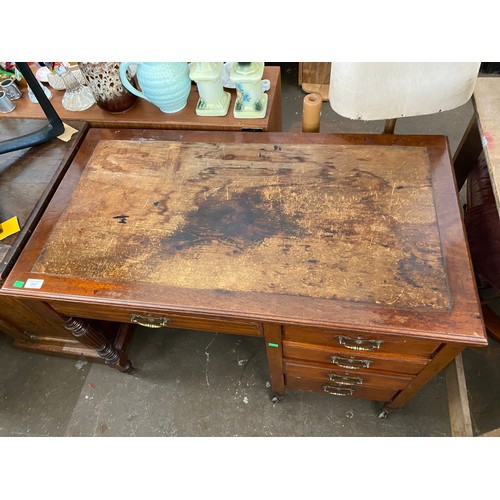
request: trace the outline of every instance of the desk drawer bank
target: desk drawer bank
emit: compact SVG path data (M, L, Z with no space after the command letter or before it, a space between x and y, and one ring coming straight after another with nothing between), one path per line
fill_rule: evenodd
M188 328L262 337L267 351L273 401L277 401L287 389L317 391L336 397L356 397L385 402L380 417L403 405L466 347L487 345L462 224L446 138L436 136L353 135L123 130L91 129L33 235L1 289L3 295L43 302L66 320L67 328L83 343L96 348L110 364L126 372L131 366L126 353L99 340L100 331L86 324L89 319L162 328Z

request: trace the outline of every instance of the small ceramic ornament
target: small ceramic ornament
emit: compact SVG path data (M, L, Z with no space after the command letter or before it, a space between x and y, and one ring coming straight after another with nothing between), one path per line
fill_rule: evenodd
M264 62L237 62L231 67L230 78L236 84L237 95L233 113L236 118L264 118L266 114L268 97L262 90L262 79L264 68Z
M194 81L197 85L199 97L196 107L196 114L200 116L225 116L228 112L231 96L229 92L224 91L222 81L223 62L193 62L190 66L190 79Z

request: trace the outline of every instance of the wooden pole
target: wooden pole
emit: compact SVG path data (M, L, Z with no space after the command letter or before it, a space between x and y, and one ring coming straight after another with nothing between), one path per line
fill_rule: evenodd
M319 132L320 128L320 120L322 105L322 96L318 93L307 94L304 98L303 105L302 132L311 133L315 133Z
M396 123L396 118L392 119L389 119L385 120L385 125L383 133L386 134L393 134L394 132L395 127Z

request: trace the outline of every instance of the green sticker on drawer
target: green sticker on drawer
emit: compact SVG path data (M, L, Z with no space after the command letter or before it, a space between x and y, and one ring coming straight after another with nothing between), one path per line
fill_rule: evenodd
M14 287L18 288L22 288L24 286L24 282L22 281L15 281L13 284Z
M268 343L268 344L269 347L273 347L278 348L279 346L278 344L272 343Z

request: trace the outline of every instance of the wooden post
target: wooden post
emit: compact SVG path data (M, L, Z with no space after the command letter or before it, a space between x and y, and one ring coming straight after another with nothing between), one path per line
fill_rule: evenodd
M389 119L385 120L385 124L383 133L386 134L393 134L394 132L395 127L396 123L396 119L394 117L393 119Z
M316 93L312 93L305 96L303 102L303 111L302 128L302 132L311 133L316 133L320 131L320 119L322 107L322 99L320 94Z
M451 428L452 437L473 437L473 432L472 427L465 375L462 356L460 353L455 359L446 369L446 381Z
M77 318L67 317L63 326L78 340L85 345L95 350L100 357L104 359L106 363L123 372L129 372L133 369L126 353L115 348L107 338L89 324Z
M266 349L271 381L271 387L273 392L272 401L277 403L284 392L285 388L283 366L283 358L282 341L281 326L278 324L264 324L263 329L266 345Z

